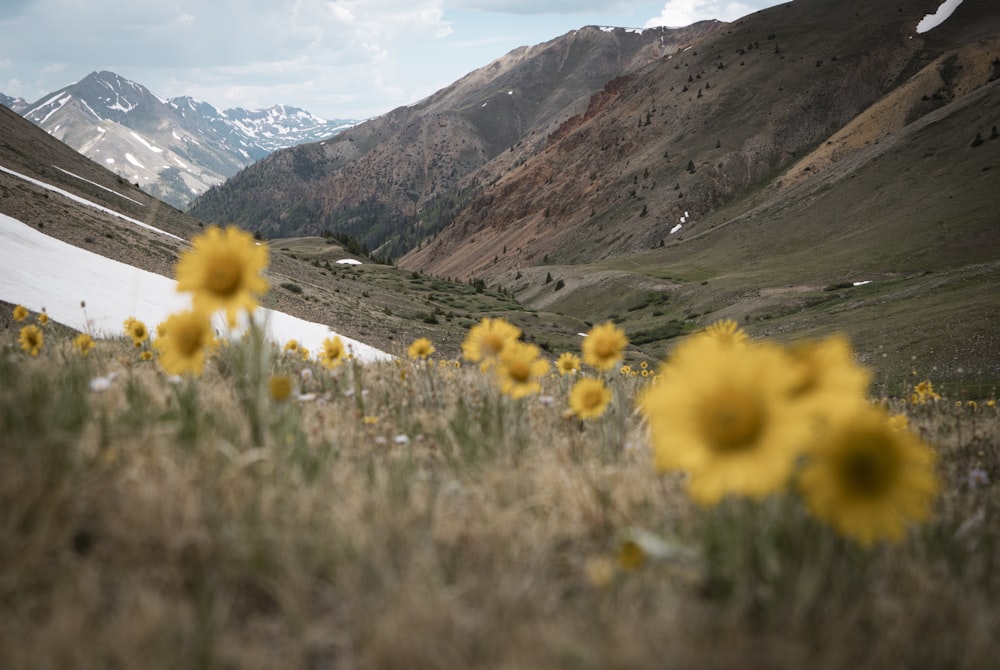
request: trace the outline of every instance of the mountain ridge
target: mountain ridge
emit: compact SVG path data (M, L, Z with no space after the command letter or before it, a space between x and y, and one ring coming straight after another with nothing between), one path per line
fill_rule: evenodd
M260 110L233 109L219 110L209 103L182 96L167 100L155 95L145 87L112 72L94 71L79 81L48 94L33 103L18 102L8 96L1 101L57 138L145 189L151 194L177 207L186 207L193 198L211 186L220 183L240 169L274 151L303 142L316 141L336 134L355 122L344 120L327 121L298 108L282 105Z

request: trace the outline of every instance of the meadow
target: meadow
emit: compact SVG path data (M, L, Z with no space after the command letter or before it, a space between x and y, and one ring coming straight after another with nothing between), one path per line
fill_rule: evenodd
M267 285L256 279L267 260L233 235L208 233L178 263L178 283L192 293L192 309L153 326L126 319L121 338L95 341L20 305L0 339L0 662L3 668L368 668L595 668L990 667L1000 648L995 636L1000 619L1000 413L992 396L969 402L940 395L918 369L899 381L895 396L869 397L871 377L839 336L783 345L749 339L734 322L721 322L683 339L661 364L623 362L625 335L610 322L593 326L579 350L543 352L505 320L485 318L470 328L459 358L437 357L432 340L415 338L391 361L361 362L332 337L320 352L303 352L296 342L268 343L253 326L240 338L219 337L200 320L201 309L252 314Z

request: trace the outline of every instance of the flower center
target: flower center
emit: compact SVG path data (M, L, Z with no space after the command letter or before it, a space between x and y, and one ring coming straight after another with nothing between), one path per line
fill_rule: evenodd
M240 264L230 254L216 258L209 269L206 279L206 285L210 292L217 295L230 296L236 292L240 284L241 271Z
M507 371L510 378L520 383L527 382L531 376L531 365L525 361L519 360L508 362L507 367Z
M758 438L764 427L765 421L765 414L760 402L750 394L740 391L727 390L714 397L703 405L700 419L704 433L713 449L723 452L733 452L750 448Z
M900 466L895 449L885 440L873 435L859 437L839 460L837 470L841 483L852 493L861 497L876 498L883 496L892 486Z

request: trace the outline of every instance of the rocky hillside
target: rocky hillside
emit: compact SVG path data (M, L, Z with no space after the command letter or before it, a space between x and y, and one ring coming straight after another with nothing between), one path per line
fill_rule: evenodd
M925 167L952 173L977 133L989 137L1000 118L981 90L995 87L1000 68L1000 6L987 0L966 0L942 26L921 35L914 30L920 19L937 8L936 0L904 0L890 4L851 0L797 0L735 21L689 50L666 57L639 71L614 79L592 98L586 110L562 124L542 150L519 165L491 164L477 175L481 186L445 228L399 261L402 266L453 278L496 277L509 270L547 263L574 264L655 249L697 236L760 205L762 198L800 197L793 187L837 174L848 176L879 156L872 148L896 141L942 115L955 114L970 106L982 112L954 140L953 151L937 153ZM914 228L927 228L928 199L941 198L913 173L900 206L910 209ZM1000 174L986 172L976 178L994 184L1000 193ZM802 223L811 235L825 234Z
M205 221L233 221L269 237L319 233L325 229L349 234L393 257L414 246L420 238L444 224L461 205L464 193L477 182L473 174L501 155L520 162L544 145L548 136L570 117L585 110L589 97L612 79L679 52L721 29L722 23L706 22L682 29L655 29L642 31L588 27L535 46L520 48L477 70L422 101L361 124L327 141L275 153L198 198L189 211Z

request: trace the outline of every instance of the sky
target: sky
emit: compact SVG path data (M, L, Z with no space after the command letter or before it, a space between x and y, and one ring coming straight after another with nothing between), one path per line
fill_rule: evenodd
M299 107L326 119L367 119L420 100L517 47L542 43L588 24L639 28L663 25L678 28L706 18L730 21L781 2L774 0L341 0L22 0L0 1L0 93L33 101L80 80L92 71L109 70L144 86L162 98L187 95L221 108L259 109L281 104Z
M19 304L36 313L44 309L51 320L98 337L124 336L123 323L127 317L134 317L146 324L151 331L171 314L190 309L191 301L189 294L177 292L174 280L99 255L53 238L10 216L0 214L0 299L13 304ZM270 340L281 346L293 338L315 355L321 349L323 341L338 334L323 324L306 321L278 311L261 308L257 311L265 326ZM53 194L115 214L121 225L137 225L171 238L177 237L120 214L57 188L0 166L3 171L46 188ZM389 354L361 342L340 335L344 344L359 360L369 361L392 358ZM224 329L224 317L217 316L217 327Z

